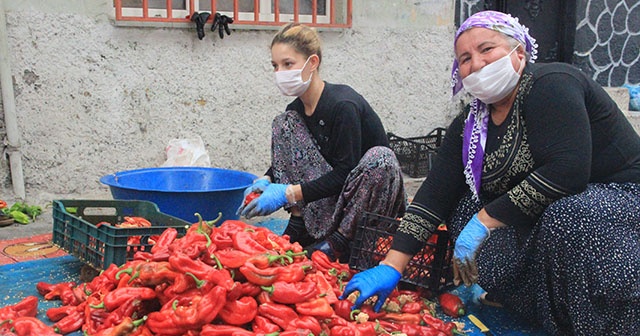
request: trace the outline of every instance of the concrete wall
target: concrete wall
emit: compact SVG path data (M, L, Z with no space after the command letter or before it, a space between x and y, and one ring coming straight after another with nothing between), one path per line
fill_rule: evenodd
M122 170L158 166L165 161L164 147L172 139L199 135L204 139L213 166L261 174L269 164L270 124L273 117L282 111L290 99L280 95L273 83L269 46L274 31L235 30L221 41L212 31L199 41L194 29L116 27L112 21L112 0L18 0L5 2L10 59L20 131L27 199L35 203L66 197L82 198L97 195L109 197L108 189L98 182L100 176ZM380 115L388 131L407 136L424 135L433 128L447 125L457 104L450 101L449 76L452 57L453 1L354 0L353 28L342 31L323 31L324 53L321 75L326 81L349 84L366 97ZM4 199L12 199L12 189L8 161L5 156L0 162L0 191ZM2 119L0 135L4 137L4 123Z

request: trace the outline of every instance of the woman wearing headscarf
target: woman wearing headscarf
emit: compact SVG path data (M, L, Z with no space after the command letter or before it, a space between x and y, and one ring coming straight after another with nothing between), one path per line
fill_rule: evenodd
M440 223L446 223L455 241L453 260L455 283L465 282L455 290L498 303L514 314L553 335L610 335L640 331L640 138L615 103L600 86L578 69L563 63L534 64L537 45L524 26L507 14L485 10L470 17L458 28L454 42L453 95L464 89L475 98L450 125L431 172L418 191L400 223L390 251L380 265L355 275L345 288L343 298L355 291L360 291L356 307L372 296L378 297L375 308L379 308L398 282L410 258L419 251Z

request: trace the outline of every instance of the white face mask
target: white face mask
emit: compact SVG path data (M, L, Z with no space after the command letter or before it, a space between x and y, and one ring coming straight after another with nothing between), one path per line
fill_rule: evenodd
M509 95L516 86L519 80L520 76L519 72L514 69L512 65L510 56L517 48L516 46L509 54L469 75L462 80L463 85L465 90L475 97L479 99L486 104L492 104L499 101Z
M312 73L307 81L302 81L302 72L308 62L310 58L310 56L301 69L288 70L280 71L275 72L275 81L276 85L279 89L283 95L290 96L299 96L303 94L308 88L311 82L312 77Z

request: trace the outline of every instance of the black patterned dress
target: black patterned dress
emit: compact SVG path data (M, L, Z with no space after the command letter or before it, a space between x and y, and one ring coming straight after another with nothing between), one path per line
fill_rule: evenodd
M446 221L455 239L473 215L482 208L508 226L493 230L478 252L479 284L512 313L553 335L630 335L640 331L640 139L619 109L602 88L575 68L561 64L528 65L521 79L516 99L506 120L498 126L489 122L483 167L480 200L475 202L464 180L461 150L465 113L461 114L450 126L430 175L419 190L401 223L392 248L408 253L415 253L438 224Z
M267 173L276 183L301 184L304 201L300 203L306 228L310 235L320 241L338 229L348 240L353 238L358 223L365 211L395 218L404 214L407 202L400 165L389 145L386 133L379 118L362 96L346 85L325 83L323 92L312 116L305 116L303 104L298 98L287 107L287 111L277 116L272 123L272 165Z

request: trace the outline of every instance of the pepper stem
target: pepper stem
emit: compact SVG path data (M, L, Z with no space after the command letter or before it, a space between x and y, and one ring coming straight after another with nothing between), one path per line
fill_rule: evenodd
M204 231L203 227L203 223L207 223L204 221L203 221L202 217L199 213L195 213L195 217L196 215L199 219L197 232L204 235L207 240L206 246L208 249L212 243L211 239L208 233L209 232ZM207 224L206 224L207 226L209 225Z
M186 272L185 275L187 275L193 278L196 283L197 288L200 288L206 284L206 280L201 280L197 278L194 274L190 272Z
M123 269L117 272L115 276L116 281L117 280L120 280L120 276L123 272L124 273L131 275L133 271L133 269L132 267L128 267L128 268Z
M269 285L271 286L260 286L262 289L270 294L272 294L274 292L275 288L273 285Z
M211 253L210 256L211 259L215 260L216 264L218 268L218 269L222 269L223 267L223 266L218 257L213 253Z
M133 326L136 327L140 326L141 325L146 321L148 317L146 315L141 318L137 320L132 321Z
M89 305L90 308L96 309L100 309L105 308L105 306L104 302L99 303L101 304L95 305Z
M218 217L213 220L206 222L205 223L211 228L213 228L218 221L222 218L222 212L219 212Z

